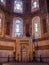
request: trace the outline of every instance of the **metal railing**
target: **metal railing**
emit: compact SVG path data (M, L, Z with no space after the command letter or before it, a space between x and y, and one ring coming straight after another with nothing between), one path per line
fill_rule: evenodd
M12 62L16 59L13 57L0 57L0 63L11 62Z
M40 62L45 63L49 63L49 57L33 57L33 60L29 59L30 60L25 62ZM22 61L16 60L15 57L0 57L0 63L12 62L15 62L13 61L18 62L24 62Z
M40 62L49 63L49 57L34 57L33 60L35 62Z

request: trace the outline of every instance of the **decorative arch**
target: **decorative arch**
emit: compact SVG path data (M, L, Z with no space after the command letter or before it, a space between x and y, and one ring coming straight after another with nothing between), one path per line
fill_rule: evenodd
M17 37L22 37L23 33L23 22L22 18L17 17L13 19L13 32L12 36L14 37L19 36Z
M41 26L40 17L39 16L35 16L32 20L32 35L33 35L36 37L34 38L39 37L41 36Z

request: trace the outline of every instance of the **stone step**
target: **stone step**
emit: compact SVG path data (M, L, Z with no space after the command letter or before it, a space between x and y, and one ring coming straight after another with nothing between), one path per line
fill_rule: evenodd
M35 63L5 63L1 65L49 65L46 63L39 63L33 62Z

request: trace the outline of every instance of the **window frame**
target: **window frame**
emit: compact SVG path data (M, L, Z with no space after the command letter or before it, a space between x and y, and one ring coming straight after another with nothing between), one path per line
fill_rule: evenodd
M19 34L18 33L21 33L23 35L23 21L22 18L17 17L17 18L13 18L13 30L12 30L12 37L14 37L15 38L16 36L20 37L20 36L18 36ZM22 30L19 29L20 31L19 32L16 32L16 29L14 30L15 27L17 24L22 25L21 27L22 27ZM20 23L16 23L16 24L14 23L16 20L19 20L20 21ZM15 33L17 33L18 35L15 36ZM22 23L20 24L20 23ZM15 24L15 25L14 24ZM19 27L20 28L20 27ZM22 32L21 31L22 31Z
M32 37L34 34L35 38L37 38L41 37L41 26L40 17L38 16L34 16L36 17L32 18ZM39 31L35 31L35 24L39 25L37 26L38 30ZM38 17L39 21L36 21Z
M39 0L31 0L31 12L35 12L35 11L39 10ZM35 8L33 7L34 6L33 4L36 2L36 4L38 4ZM33 1L33 2L32 2ZM32 5L33 5L33 6Z
M22 0L18 0L14 0L14 10L15 13L23 13L23 3ZM17 1L17 2L22 4L20 7L22 7L20 11L20 8L19 10L15 9L16 6L15 5L16 5L15 2L16 1Z

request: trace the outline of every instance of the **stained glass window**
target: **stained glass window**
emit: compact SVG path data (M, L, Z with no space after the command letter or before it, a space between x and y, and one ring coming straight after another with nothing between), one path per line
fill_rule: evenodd
M14 19L13 22L13 37L17 37L15 36L21 37L23 33L22 29L23 27L23 25L22 20L18 19Z
M39 0L31 0L31 11L33 12L39 9Z
M5 6L5 0L0 0L2 4L3 3Z
M38 17L34 17L32 20L32 36L34 33L35 37L36 37L41 35L41 26L40 21L40 17L36 16Z
M18 13L22 13L23 11L23 5L22 1L16 0L14 0L14 12Z

